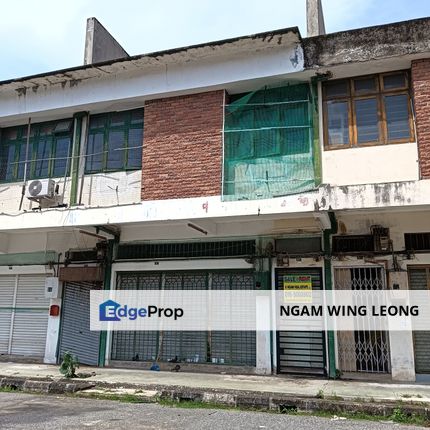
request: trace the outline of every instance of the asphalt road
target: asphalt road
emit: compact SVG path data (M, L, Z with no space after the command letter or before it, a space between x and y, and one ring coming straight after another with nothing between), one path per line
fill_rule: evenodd
M121 403L116 401L75 398L47 395L34 395L22 393L0 393L0 430L19 429L51 430L56 429L113 429L117 430L144 429L188 429L199 430L238 429L327 430L356 430L360 429L377 430L389 430L394 428L398 430L423 429L418 427L402 426L391 423L383 423L366 421L344 420L335 420L327 418L295 416L257 412L247 412L224 410L177 408L161 406L156 404L143 404Z

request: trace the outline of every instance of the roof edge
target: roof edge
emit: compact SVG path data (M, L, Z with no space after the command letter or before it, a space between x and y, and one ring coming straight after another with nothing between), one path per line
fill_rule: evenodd
M0 81L0 87L8 84L28 81L34 79L81 70L83 70L111 65L117 63L137 60L146 57L157 57L166 56L195 49L214 46L220 46L244 40L261 39L271 38L277 35L292 33L296 35L300 43L303 41L298 26L279 29L249 35L233 37L216 41L207 42L164 50L160 51L156 51L144 54L140 54L91 64L75 66L21 77Z

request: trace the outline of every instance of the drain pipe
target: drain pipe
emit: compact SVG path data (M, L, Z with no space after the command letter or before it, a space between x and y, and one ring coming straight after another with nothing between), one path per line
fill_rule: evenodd
M332 256L331 249L331 236L337 233L338 229L338 225L334 211L330 207L328 213L331 228L323 230L324 265L324 272L325 290L333 290L332 268L331 257ZM335 338L334 331L327 331L328 359L328 377L334 379L337 377Z

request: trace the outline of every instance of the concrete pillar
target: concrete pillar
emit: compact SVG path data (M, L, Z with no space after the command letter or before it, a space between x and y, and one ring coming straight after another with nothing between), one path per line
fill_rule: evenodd
M266 375L271 374L271 352L270 331L272 314L271 316L271 300L269 296L257 297L256 310L257 327L263 328L267 328L267 330L258 330L256 333L256 372L259 374Z
M414 349L412 325L411 317L403 319L403 331L389 331L390 353L392 377L393 381L415 381L415 372ZM389 288L398 305L407 305L408 276L406 271L389 272Z
M311 37L325 34L325 28L323 12L321 0L306 0L306 5L307 27L307 36Z
M90 64L122 58L128 57L128 54L116 40L103 26L96 18L92 17L87 19L84 58L84 64Z
M48 320L47 335L46 342L44 359L44 363L49 364L55 364L56 362L57 344L58 346L60 327L60 322L62 309L61 308L61 299L50 299L50 306L55 305L60 306L60 315L55 317L49 315Z
M414 352L412 331L390 331L389 333L391 360L392 381L415 381L415 373Z

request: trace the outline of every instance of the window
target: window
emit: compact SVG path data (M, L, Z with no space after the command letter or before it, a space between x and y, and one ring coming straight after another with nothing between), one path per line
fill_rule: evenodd
M143 125L143 109L137 109L135 110L95 115L90 118L85 169L86 173L93 173L124 170L137 170L141 168L142 163Z
M72 134L72 119L67 119L56 122L32 124L30 128L30 136L27 148L27 125L3 129L1 132L0 147L0 181L5 182L10 182L23 180L26 163L27 158L27 179L45 178L52 177L61 177L65 175L67 166L70 170L70 161Z
M315 174L313 138L313 118L314 108L310 88L307 83L262 89L251 93L237 95L230 97L230 102L225 108L224 135L224 170L223 199L234 200L268 198L301 192L314 188L316 181Z
M422 233L404 233L405 243L405 249L409 251L430 251L430 232L424 232Z
M323 84L324 124L324 136L326 149L333 149L383 144L409 142L414 139L414 134L409 91L409 84L407 72L403 71L378 75L374 75L341 80L329 81Z

